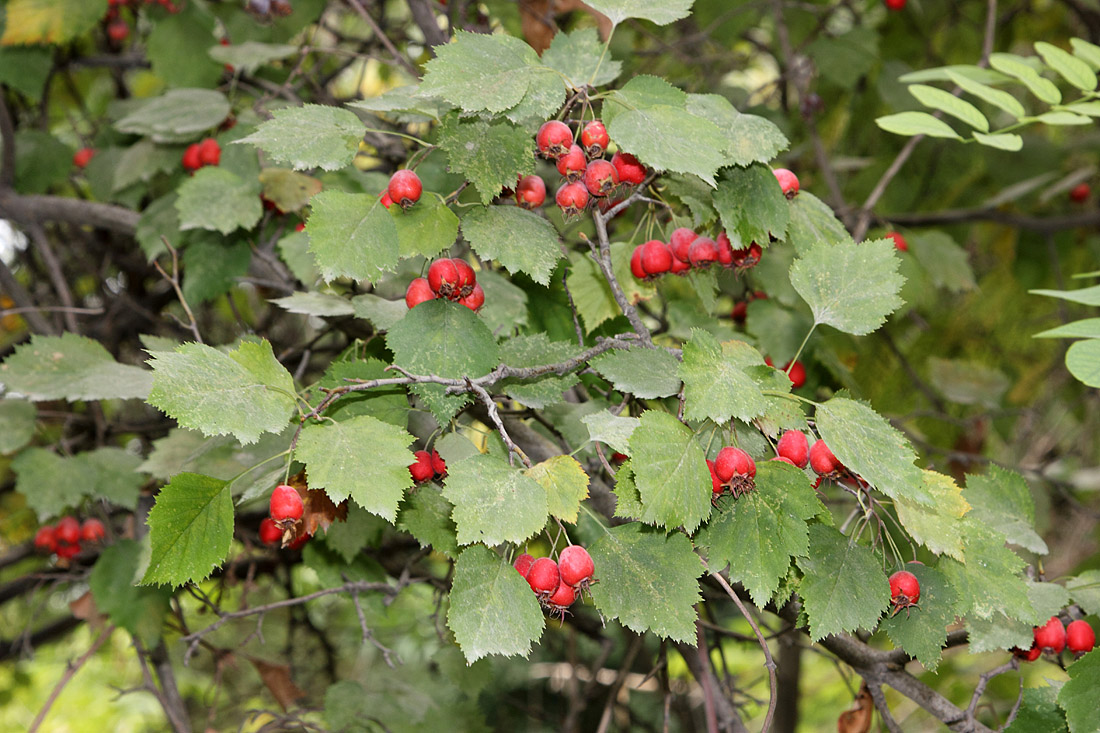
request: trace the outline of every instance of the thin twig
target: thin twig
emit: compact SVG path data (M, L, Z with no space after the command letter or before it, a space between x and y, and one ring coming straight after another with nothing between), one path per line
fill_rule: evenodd
M102 630L89 649L75 662L69 664L61 678L55 686L29 728L28 733L35 733L39 728L51 708L67 684L83 666L99 649L109 638L115 627L109 624Z
M183 326L190 329L198 343L204 343L198 328L196 319L188 304L180 286L179 275L179 265L178 252L169 242L166 237L162 236L162 241L169 251L172 258L172 275L168 275L158 261L153 262L155 268L172 287L177 297L189 319L189 324L184 324L176 319Z
M396 62L400 64L410 75L414 79L419 78L419 71L415 68L404 54L400 53L386 34L358 0L347 0L348 4L369 24L375 35L390 53Z
M532 464L526 453L513 442L504 425L494 400L484 388L474 384L471 380L467 380L468 389L481 401L486 408L489 417L497 429L503 442L509 451L509 463L513 462L513 454L518 455L525 466L529 469Z
M1019 661L1014 657L1009 661L984 673L980 677L972 696L970 703L965 712L967 723L973 726L976 719L976 712L980 699L984 693L990 681L995 677L1006 672L1012 671L1019 668Z

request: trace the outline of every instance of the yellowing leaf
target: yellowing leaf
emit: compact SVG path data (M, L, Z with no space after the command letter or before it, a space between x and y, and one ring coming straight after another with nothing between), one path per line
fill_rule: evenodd
M545 488L547 493L547 503L550 514L564 521L576 523L579 503L589 496L588 488L589 478L579 463L573 457L562 455L552 457L534 466L526 472L527 476L535 480Z
M913 538L935 553L948 555L964 562L963 539L957 521L970 510L970 506L963 497L961 489L951 477L929 470L922 470L922 487L932 498L932 504L919 504L904 497L896 497L895 504L899 519Z
M10 0L6 7L6 25L4 33L0 40L0 45L5 45L65 43L93 27L106 12L108 7L107 0Z

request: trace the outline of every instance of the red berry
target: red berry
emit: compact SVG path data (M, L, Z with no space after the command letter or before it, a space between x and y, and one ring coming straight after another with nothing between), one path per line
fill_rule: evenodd
M806 380L806 371L804 365L798 361L794 361L793 363L789 362L783 368L792 384L792 388L797 389L803 386Z
M731 318L736 322L742 324L744 323L747 317L747 311L748 301L737 301L735 304L731 312Z
M311 535L307 534L302 534L287 545L287 550L299 550L311 539Z
M725 267L730 268L733 264L733 251L730 239L724 230L717 237L715 241L718 249L718 263Z
M1088 199L1091 191L1090 184L1086 182L1079 183L1069 193L1070 200L1075 203L1083 203Z
M611 163L602 159L595 159L588 163L584 175L584 183L589 193L598 197L606 196L618 186L618 173Z
M561 551L558 561L561 583L575 587L587 581L592 577L594 570L594 563L586 549L578 545L569 545Z
M646 275L641 263L641 256L644 245L640 245L635 247L632 253L630 264L632 275L637 279L645 279Z
M458 275L456 286L459 296L466 297L473 293L477 284L476 281L476 273L468 263L460 259L456 258L452 260L456 268Z
M305 230L306 226L305 222L299 222L295 227L295 231L298 232L302 232Z
M783 462L793 466L797 465L790 459L785 456L780 456L778 455L769 460L776 462Z
M437 298L436 294L431 288L426 278L419 277L411 281L406 291L405 300L407 306L410 310L419 304Z
M533 591L542 598L546 598L552 595L557 589L560 583L560 575L558 565L551 558L539 558L533 562L526 576L528 582Z
M1066 629L1066 645L1073 653L1085 653L1091 651L1095 645L1095 633L1090 624L1083 620L1075 620L1070 623Z
M71 544L59 543L56 547L55 552L59 558L67 560L71 559L80 553L81 548L79 544Z
M561 186L556 193L556 203L566 218L577 216L583 212L589 203L589 192L585 185L579 181Z
M206 138L199 145L199 160L202 165L206 165L217 166L220 161L221 148L214 138Z
M809 454L809 462L812 469L820 475L824 475L833 474L842 466L823 440L819 440L810 447Z
M73 156L73 162L74 166L83 169L97 152L94 148L84 147L77 151Z
M60 544L77 545L80 540L80 524L74 517L68 516L58 521L55 530L55 540Z
M566 153L573 144L573 133L565 123L556 120L552 120L544 123L540 128L536 136L536 144L541 154L548 158L557 159Z
M527 209L534 209L540 207L544 203L546 196L546 189L545 184L542 178L536 175L528 175L520 179L516 189L516 194L517 204L521 207Z
M884 0L884 3L888 9L894 11L898 11L902 10L906 6L907 0Z
M705 268L717 261L719 257L719 250L716 242L708 237L699 236L691 245L689 249L689 261L692 266L698 268Z
M642 270L649 276L655 276L668 272L672 265L673 257L667 245L659 240L651 240L643 244L640 258Z
M480 284L475 284L470 294L460 299L458 302L463 305L476 312L484 305L485 299L485 294Z
M1066 630L1062 623L1057 616L1052 616L1044 626L1040 627L1036 627L1033 631L1034 638L1037 646L1041 649L1050 649L1056 654L1061 652L1065 648L1066 642Z
M83 521L81 528L81 541L89 543L94 543L102 541L106 536L106 532L104 524L98 519L94 518L89 518Z
M583 178L587 165L587 159L581 146L573 144L567 152L558 158L556 166L559 173L566 178L568 182L575 182Z
M723 489L723 484L718 477L715 469L715 465L714 461L707 459L706 461L712 482L712 490L713 494L720 494Z
M423 483L431 480L435 472L432 463L431 455L427 451L419 450L414 453L414 462L409 465L409 471L413 479L417 483Z
M516 558L513 564L513 566L521 576L526 577L531 567L535 560L530 554L524 553Z
M797 177L790 169L774 169L773 172L785 196L789 199L794 197L799 191L799 182Z
M379 197L382 204L385 208L389 209L393 202L387 189L381 193Z
M670 269L671 274L680 275L692 269L690 263L682 261L673 256Z
M403 209L407 209L419 200L422 192L422 184L416 173L407 169L397 171L392 175L387 188L388 194L392 201L400 204Z
M804 469L808 463L809 449L807 437L801 431L787 430L780 438L776 447L777 455L788 459L792 464Z
M270 500L269 514L273 520L279 523L290 521L296 521L302 517L304 512L304 507L302 499L297 490L289 485L283 484L275 487Z
M283 533L274 520L268 517L263 519L260 524L259 531L259 537L262 544L270 546L281 544Z
M441 457L439 453L433 449L431 453L431 462L432 468L436 476L443 477L447 472L446 461Z
M759 261L762 255L762 248L753 241L749 247L732 251L731 256L731 262L733 266L742 269L747 269L755 266Z
M589 157L595 158L603 154L610 142L608 134L603 123L599 120L593 120L585 125L580 136L581 143Z
M1024 661L1033 662L1041 656L1042 650L1033 642L1031 646L1028 650L1019 649L1021 648L1015 646L1011 651L1014 656Z
M896 250L904 252L909 250L906 239L899 233L895 231L890 231L886 233L885 237L892 238L894 241Z
M755 462L747 452L739 448L727 446L720 450L715 460L715 473L724 484L730 481L736 476L754 477L756 472Z
M918 579L911 572L903 570L894 573L889 578L889 584L891 595L891 600L896 612L901 609L916 605L920 597L920 585Z
M186 148L182 158L182 164L185 169L192 172L202 167L202 163L200 157L199 143L193 143Z
M57 546L56 536L54 527L50 525L46 525L39 528L34 537L33 543L36 550L47 554L53 553Z
M130 33L130 27L123 19L118 18L107 25L107 33L109 38L116 43L120 43L126 39Z
M565 583L561 583L554 592L545 601L548 606L555 612L564 614L565 609L574 603L576 599L576 591L573 587Z
M685 263L690 262L690 248L692 243L700 236L690 229L681 227L674 230L670 236L669 247L674 257Z
M459 274L457 264L458 260L443 258L433 262L428 270L427 281L432 291L443 297L453 299L457 298L461 289L459 285Z
M646 174L646 167L639 162L634 156L627 153L617 152L612 156L611 161L617 172L621 184L628 185L639 185L644 181Z

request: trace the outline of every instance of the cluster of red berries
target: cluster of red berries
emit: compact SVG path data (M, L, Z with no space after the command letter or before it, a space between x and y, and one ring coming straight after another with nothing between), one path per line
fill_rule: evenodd
M413 170L403 169L395 172L391 177L386 190L380 196L381 203L388 209L392 203L397 202L404 211L419 201L422 193L422 184L417 174Z
M1027 651L1017 648L1012 649L1013 654L1020 659L1031 662L1039 658L1045 649L1057 655L1067 648L1077 656L1086 653L1094 649L1096 637L1093 628L1085 620L1074 620L1065 627L1058 616L1053 616L1042 626L1033 628L1033 643Z
M434 479L442 479L447 473L446 463L439 453L433 449L430 453L424 450L419 450L414 453L414 462L407 467L415 483L424 483Z
M908 571L903 570L894 573L889 578L889 585L891 594L892 616L905 609L908 617L909 608L918 606L921 593L919 581L914 574Z
M281 545L285 538L289 536L294 525L301 520L304 514L304 503L299 492L292 486L283 483L275 488L270 499L269 508L269 517L262 520L260 525L259 534L262 543L269 546ZM310 538L311 534L303 533L285 546L290 550L300 549Z
M669 243L654 239L636 247L631 256L631 271L635 278L646 280L655 278L666 273L681 275L693 269L706 269L715 263L728 269L735 268L740 271L751 268L758 263L762 254L762 248L754 242L745 248L734 250L726 232L722 232L714 239L700 235L685 226L672 231Z
M718 453L714 461L707 459L706 463L710 472L712 483L712 502L716 501L727 487L735 499L755 488L754 479L756 472L756 465L754 459L743 449L725 445Z
M33 542L36 550L45 554L56 554L60 559L70 560L81 552L81 543L93 544L102 542L106 536L105 526L100 520L93 518L85 519L82 524L74 517L68 516L59 520L56 525L44 525L36 532Z
M220 163L221 148L214 138L207 138L198 143L192 143L186 148L182 158L182 166L191 173L207 165L216 166Z
M549 610L551 616L557 616L563 619L567 610L576 600L593 583L594 563L588 551L578 545L569 545L561 551L557 562L550 558L534 558L525 552L515 559L514 567L528 582L543 607Z
M433 262L429 268L427 277L416 277L408 286L405 297L407 307L411 309L423 302L440 298L457 302L476 312L484 305L485 297L483 289L476 281L476 274L472 267L461 259L442 258Z
M600 120L593 120L584 125L579 134L579 144L575 141L574 133L566 123L552 119L541 126L536 136L536 145L541 156L554 161L565 182L556 192L555 200L564 217L568 219L582 214L594 199L604 212L616 203L614 196L627 188L639 185L645 180L646 168L634 156L620 151L613 154L610 161L603 157L610 143L606 128ZM537 176L527 176L520 179L516 189L517 204L526 208L535 208L545 201L545 183Z

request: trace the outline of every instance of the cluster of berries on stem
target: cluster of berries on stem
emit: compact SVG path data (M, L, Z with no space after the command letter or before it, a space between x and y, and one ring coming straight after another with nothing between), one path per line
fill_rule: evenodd
M205 166L217 166L220 162L221 149L215 138L207 138L198 143L192 143L186 148L182 158L182 164L185 169L192 173Z
M106 526L97 518L87 518L82 523L72 516L62 517L55 525L45 525L39 528L34 537L33 542L36 551L46 554L56 554L58 558L67 561L79 554L85 545L102 543L106 537Z
M586 592L593 583L594 563L587 550L578 545L569 545L560 552L557 562L547 557L536 559L529 554L524 553L517 557L513 564L514 568L525 578L537 597L541 605L549 611L551 616L556 616L563 619L568 609L582 593Z
M755 488L756 465L754 460L747 452L740 448L729 446L725 446L720 450L713 461L707 460L712 482L712 502L716 502L719 496L728 488L733 496L737 498Z
M715 239L700 235L686 226L673 230L668 243L654 239L636 247L631 256L631 271L636 279L650 280L668 273L681 275L693 269L706 269L716 263L726 268L742 271L752 268L758 263L762 254L762 248L754 242L745 248L734 250L727 234L723 230Z
M1030 662L1037 660L1044 651L1050 651L1056 656L1060 655L1064 649L1068 649L1077 657L1092 650L1095 646L1095 632L1088 622L1080 619L1072 621L1065 626L1058 616L1052 616L1044 625L1033 628L1033 643L1029 649L1014 648L1012 652L1019 659Z
M438 480L443 478L447 472L446 462L434 449L430 452L423 450L419 450L414 453L414 461L409 466L409 472L416 484L425 483L434 479Z
M429 268L427 276L415 278L408 286L405 297L407 307L411 309L423 302L440 298L457 302L476 312L484 305L485 297L483 289L476 281L476 273L470 265L461 259L442 258L433 262Z
M270 498L269 511L270 516L262 520L259 531L261 543L270 546L281 545L294 534L294 526L303 518L305 507L301 496L297 489L287 484L281 484L275 488ZM285 546L293 550L300 549L310 538L310 534L303 532Z

